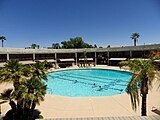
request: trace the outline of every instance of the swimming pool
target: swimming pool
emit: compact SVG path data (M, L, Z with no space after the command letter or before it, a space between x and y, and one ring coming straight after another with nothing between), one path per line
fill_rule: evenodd
M64 70L56 72L50 72L48 77L47 88L48 86L47 93L50 94L54 94L64 96L76 97L87 96L110 96L124 93L127 85L132 76L132 74L128 72L124 72L115 70L93 69L79 69L75 70Z

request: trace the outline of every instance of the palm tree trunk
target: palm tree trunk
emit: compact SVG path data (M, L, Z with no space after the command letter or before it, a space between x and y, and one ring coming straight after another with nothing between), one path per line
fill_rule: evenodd
M146 111L147 113L146 108L146 104L147 94L143 94L142 99L142 105L141 112L141 116L147 116Z
M3 44L4 40L2 40L2 47L3 49Z
M16 112L17 107L16 109L16 103L14 101L10 100L9 104L14 112L15 110Z
M34 118L34 112L36 105L35 101L33 101L30 111L29 120Z
M15 81L13 87L14 85L15 90L17 90L20 84L18 80Z
M137 40L135 38L134 40L134 46L136 46L136 44Z
M24 113L22 101L21 100L17 100L17 109L18 117L20 120L23 119L23 113L24 115L23 111Z
M32 115L35 109L36 105L35 101L33 101L31 109L31 110Z
M20 84L19 80L20 78L21 77L18 76L14 77L15 81L14 81L13 85L15 89L16 90L17 90Z
M9 105L10 105L12 110L12 114L13 120L16 120L18 116L17 113L17 107L15 102L11 100L10 99ZM7 116L6 115L6 117L7 117Z
M148 91L148 78L146 74L144 74L144 77L141 83L141 91L142 99L142 103L141 108L142 106L141 111L141 115L143 116L147 116L146 111L146 109L147 105L146 107L146 102Z

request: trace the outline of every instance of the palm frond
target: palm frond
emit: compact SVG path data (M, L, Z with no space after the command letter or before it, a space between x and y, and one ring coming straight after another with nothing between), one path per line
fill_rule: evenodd
M16 99L19 100L23 101L24 106L26 104L24 103L31 101L31 102L35 101L36 104L39 104L41 100L42 101L44 100L44 96L46 93L46 86L43 82L38 80L38 78L32 77L31 79L21 82L21 84L15 92L16 96Z
M136 110L137 109L137 105L139 105L139 93L143 94L147 94L148 92L148 88L152 89L152 85L154 78L158 76L157 71L157 67L153 64L153 60L151 59L147 60L143 59L136 59L132 61L131 62L130 60L128 65L133 74L132 78L129 83L126 89L126 92L130 95L132 107L133 110Z
M131 71L135 73L141 71L141 59L136 59L132 61L130 61L130 62L128 66L129 66Z
M139 99L138 88L139 78L138 74L134 74L132 78L131 79L131 80L128 85L126 89L126 92L130 95L131 101L132 109L136 111L137 107L137 104L139 107Z
M45 64L42 62L37 62L33 65L32 69L34 70L32 70L33 74L32 72L33 77L38 78L41 82L41 78L42 79L46 81L48 80L47 76L47 72L44 66Z
M152 58L150 59L155 60L160 59L160 52L151 52L151 55L150 53L149 58Z
M134 33L131 35L131 39L136 39L140 37L139 33Z
M6 89L1 93L0 98L1 99L6 100L10 100L14 98L12 91L13 93L13 89Z
M119 64L119 66L120 68L125 67L129 65L129 61L121 61Z

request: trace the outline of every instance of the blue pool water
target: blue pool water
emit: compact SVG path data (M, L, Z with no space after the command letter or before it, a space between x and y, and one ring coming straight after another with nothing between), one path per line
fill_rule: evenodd
M54 94L58 95L74 97L87 96L110 96L118 94L124 93L127 85L132 76L132 74L128 72L125 72L113 70L95 69L79 69L77 70L66 70L55 72L50 72L48 77L47 88L48 86L47 93L50 94ZM100 85L101 87L101 88L99 87Z

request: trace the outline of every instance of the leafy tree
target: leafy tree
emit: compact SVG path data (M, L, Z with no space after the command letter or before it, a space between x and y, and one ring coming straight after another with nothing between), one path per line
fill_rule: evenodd
M139 33L134 33L131 35L131 39L135 40L134 41L134 46L136 46L137 41L138 43L138 38L140 37Z
M153 63L153 61L152 59L148 60L140 59L136 59L132 61L125 61L120 63L120 67L125 66L129 66L130 70L134 73L133 74L132 78L128 84L127 89L126 87L126 92L130 95L132 107L133 110L135 110L137 109L137 105L139 105L139 93L142 98L141 114L142 116L146 116L146 101L149 87L150 88L151 88L153 80L154 80L156 76L157 78L160 77L160 74L157 68ZM140 94L138 91L140 88Z
M32 49L38 48L39 50L39 45L33 43L31 46Z
M110 48L110 45L108 45L107 48Z
M62 44L62 48L67 48L65 49L72 48L93 48L93 46L86 43L85 43L81 37L77 37L73 38L69 38L71 39L67 41L62 41L61 44Z
M94 48L97 48L97 45L95 43Z
M68 42L66 41L62 41L61 44L62 44L62 48L65 49L69 47Z
M52 46L53 49L60 49L61 48L59 44L60 43L53 43Z
M0 40L2 41L2 49L4 45L3 46L4 40L6 40L6 37L2 36L0 36Z

